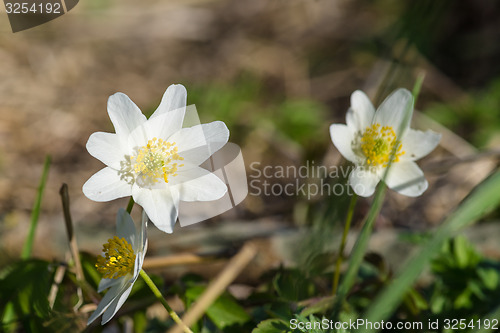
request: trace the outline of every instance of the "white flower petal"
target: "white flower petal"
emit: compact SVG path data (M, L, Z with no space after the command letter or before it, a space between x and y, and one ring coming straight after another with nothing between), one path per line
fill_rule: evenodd
M124 154L122 150L122 145L119 136L113 133L95 132L90 136L86 145L87 150L91 155L99 160L105 164L115 169L120 169L120 161L124 160Z
M143 264L147 249L147 238L143 238L144 241L140 251L136 252L136 261L134 267L134 279L137 277L142 269Z
M375 109L371 102L364 92L357 90L351 94L351 106L346 115L346 123L354 132L359 131L363 131L372 124L372 121L375 113Z
M110 320L111 320L116 313L121 307L128 297L131 291L133 286L134 281L128 284L125 290L120 293L119 296L114 299L113 300L106 309L102 318L101 325L107 324L106 323Z
M121 178L117 171L109 167L105 167L92 176L83 186L82 191L89 199L100 202L108 201L123 197L130 196L132 192L132 188L130 184L123 180Z
M116 284L110 289L108 291L101 300L96 309L92 314L88 320L86 325L89 325L103 313L116 298L120 296L122 292L126 290L126 286L129 280L124 278L118 278L119 283Z
M357 195L364 197L368 197L372 195L375 191L375 189L380 180L380 173L382 172L382 168L378 169L373 169L369 171L360 167L356 167L349 176L349 183L352 188Z
M146 121L146 117L142 113L135 103L131 101L129 97L122 93L117 93L109 97L107 107L109 116L115 129L116 134L122 137L125 137L136 128L141 125Z
M182 161L178 168L175 176L170 176L168 179L168 183L163 183L168 186L177 185L184 182L188 181L194 178L199 177L205 174L205 172L210 172L204 168L200 167L200 166L186 161Z
M135 202L142 206L149 218L155 225L159 229L168 233L173 233L173 228L176 222L178 214L179 196L177 190L168 188L166 189L153 189L153 190L142 188L135 184L134 185L132 191L132 195Z
M141 226L139 237L140 241L141 240L136 249L135 248L136 253L142 253L142 260L144 260L144 258L147 248L147 229L148 219L149 219L144 209L143 208ZM140 264L140 268L142 268L142 261Z
M211 123L198 125L188 128L183 128L172 135L168 140L169 142L173 143L175 142L179 150L179 155L183 157L187 162L198 165L205 161L210 156L221 148L227 143L229 136L229 131L226 125L220 121L216 121Z
M217 142L213 143L209 143L205 145L187 150L179 153L180 156L184 158L183 162L186 166L186 168L189 166L197 167L204 162L211 156L221 148L222 142Z
M354 134L352 130L348 126L340 124L332 124L330 127L330 135L333 143L342 155L346 159L353 163L361 163L361 158L356 155L353 151L352 146L354 139Z
M170 186L178 190L180 200L185 201L208 201L217 200L224 196L227 191L227 187L225 183L214 174L207 170L197 167L180 173L174 178L181 177L186 179Z
M154 119L154 118L159 116L170 112L174 110L185 110L187 97L187 93L186 89L183 85L179 84L173 84L168 87L163 96L160 104L153 114L151 115L150 119ZM178 129L182 127L183 118L185 117L183 113L181 118L177 119Z
M133 249L137 248L136 247L136 242L137 234L135 225L133 220L129 214L124 208L119 208L116 220L117 227L116 225L117 235L120 238L125 238L125 240L131 244Z
M130 133L127 138L128 153L132 156L136 154L137 152L137 148L143 147L144 146L148 143L148 139L152 139L154 137L149 137L148 134L148 127L147 122L146 124L139 126Z
M186 110L187 91L183 85L172 85L167 88L164 94L161 102L157 109L146 123L146 130L148 134L148 139L151 139L155 137L166 140L174 133L182 128L182 126Z
M141 224L142 224L138 238L140 241L136 248L133 249L136 254L136 260L134 266L134 271L133 282L138 277L142 268L147 250L148 243L147 238L147 224L148 218L143 208L142 216L142 220Z
M117 284L122 281L119 279L114 279L102 278L99 283L97 292L100 293L106 289L107 289Z
M406 130L409 128L409 124L413 113L413 97L410 91L401 88L395 91L385 99L376 112L372 123L377 123L383 126L391 126L395 132L398 138L403 136Z
M429 130L425 132L413 129L409 129L403 138L402 143L402 150L406 152L400 157L401 161L414 161L423 157L427 155L436 148L441 138L441 134Z
M422 171L415 162L407 161L405 162L397 162L392 164L388 173L386 180L388 187L406 196L415 197L420 195L428 188L428 183Z
M185 112L185 108L181 108L164 113L154 118L150 118L145 124L145 130L149 140L155 137L165 140L182 128L182 124Z

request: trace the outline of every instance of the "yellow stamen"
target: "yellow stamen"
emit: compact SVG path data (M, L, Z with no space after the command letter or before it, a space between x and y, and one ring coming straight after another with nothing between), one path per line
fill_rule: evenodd
M405 153L402 149L402 144L397 138L394 129L390 126L382 126L379 124L374 124L369 127L367 127L361 138L361 149L366 158L366 163L370 166L376 166L383 165L384 167L388 166L392 153L392 162L399 162L399 157Z
M147 145L140 148L136 156L131 157L131 161L133 165L133 169L136 174L141 177L143 181L150 183L157 183L161 178L168 184L168 176L176 176L178 168L183 166L183 164L179 165L176 161L181 161L185 159L178 154L178 148L174 142L172 143L160 139L154 138L148 141Z
M97 259L96 267L99 273L103 274L103 278L109 278L113 279L121 277L133 271L135 263L136 256L132 248L131 244L127 242L124 238L119 238L115 235L113 238L109 239L107 243L103 245L104 256L99 256Z

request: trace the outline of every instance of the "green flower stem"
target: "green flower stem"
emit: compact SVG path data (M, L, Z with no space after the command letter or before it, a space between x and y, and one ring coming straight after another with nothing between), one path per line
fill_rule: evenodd
M130 215L131 213L131 212L135 202L134 203L133 197L130 197L130 199L127 206L126 210Z
M141 276L148 286L152 291L156 298L160 301L174 321L182 328L185 333L193 333L188 326L187 327L184 323L174 310L170 307L165 299L162 295L160 291L145 271L141 269L140 274Z
M333 280L332 290L332 294L335 295L337 291L340 275L340 271L344 255L344 251L347 237L349 232L354 210L357 200L358 196L354 193L351 197L350 204L347 213L344 229L341 242L338 253L335 270Z

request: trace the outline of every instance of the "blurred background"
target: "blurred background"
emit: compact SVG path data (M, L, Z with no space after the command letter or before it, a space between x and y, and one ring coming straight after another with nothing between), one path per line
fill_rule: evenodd
M249 177L253 174L249 164L295 166L311 163L328 166L345 164L329 138L330 123L344 123L351 93L358 88L366 92L377 106L396 87L412 89L419 76L425 76L413 121L413 128L436 130L444 135L440 147L419 163L431 185L422 198L410 199L391 192L377 221L371 248L391 256L402 231L423 232L438 224L470 191L496 167L500 140L500 2L493 0L432 1L360 0L196 0L180 1L85 0L64 16L33 29L12 34L5 12L0 17L0 267L18 258L28 230L30 215L46 154L51 155L52 161L34 246L37 257L64 261L67 245L59 193L62 183L68 183L73 220L80 249L95 254L113 233L117 208L126 206L127 199L106 203L91 202L80 190L84 182L104 165L89 155L84 147L90 134L97 131L114 132L106 111L107 97L118 91L126 94L148 115L154 111L169 84L182 83L188 90L188 104L195 104L202 121L224 120L231 132L230 141L241 146ZM254 284L264 270L284 264L310 263L291 249L301 242L307 243L309 230L322 230L324 239L314 244L335 250L346 202L345 196L316 196L310 199L300 196L251 195L235 209L212 220L176 230L169 236L150 227L150 256L183 253L231 253L248 239L255 239L262 251L253 267L241 280ZM485 255L500 259L500 227L485 222L467 235ZM220 268L216 265L181 266L160 271L169 278L191 270L209 277ZM370 205L370 198L358 203L354 231ZM277 177L273 182L289 183L295 179ZM499 213L494 213L487 221L495 220ZM401 257L391 259L396 266Z

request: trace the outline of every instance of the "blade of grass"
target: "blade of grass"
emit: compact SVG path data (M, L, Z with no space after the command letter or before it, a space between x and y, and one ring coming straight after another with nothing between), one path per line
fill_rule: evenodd
M498 171L485 180L469 194L451 216L448 217L436 231L431 239L416 256L409 260L401 269L398 274L386 288L382 291L369 308L364 317L369 322L379 322L388 318L394 311L400 303L409 287L411 287L422 271L429 263L433 257L441 248L444 241L451 237L457 232L463 228L473 223L486 213L490 211L500 203L500 171ZM375 332L375 329L370 329L362 332Z
M425 71L420 71L422 72L419 72L415 83L412 92L413 97L414 95L414 105L416 105L417 99L420 93L423 82L425 78Z
M27 259L31 257L35 234L39 216L41 204L43 193L47 179L51 161L50 155L47 155L45 159L44 166L38 189L37 196L34 203L33 209L31 214L30 227L28 235L24 244L21 256L22 259Z

